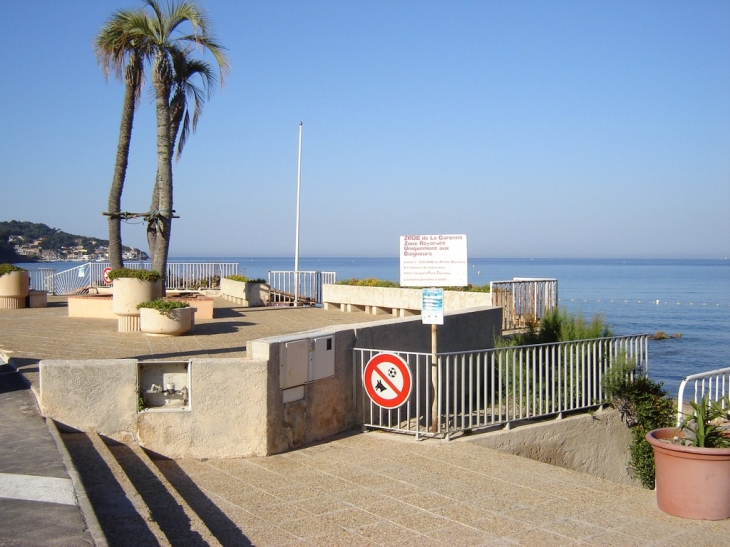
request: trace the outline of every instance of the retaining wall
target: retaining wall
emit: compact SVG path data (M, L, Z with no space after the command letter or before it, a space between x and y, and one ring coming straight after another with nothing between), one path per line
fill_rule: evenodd
M248 342L248 359L190 359L189 409L138 411L139 391L138 362L134 359L77 361L42 360L40 364L40 404L43 415L77 429L96 432L124 441L133 439L151 450L170 457L231 457L260 456L278 453L329 437L353 427L359 423L358 390L354 390L353 347L399 351L431 352L431 325L423 325L419 316L342 326ZM502 308L483 307L447 313L439 332L439 352L489 349L501 323ZM331 335L334 358L334 375L284 390L280 388L283 351L287 343Z

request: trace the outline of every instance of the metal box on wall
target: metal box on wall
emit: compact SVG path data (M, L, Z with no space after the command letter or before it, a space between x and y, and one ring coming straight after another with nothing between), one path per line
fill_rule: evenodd
M293 341L283 344L280 360L280 389L288 389L303 385L307 383L334 376L334 335L329 335Z

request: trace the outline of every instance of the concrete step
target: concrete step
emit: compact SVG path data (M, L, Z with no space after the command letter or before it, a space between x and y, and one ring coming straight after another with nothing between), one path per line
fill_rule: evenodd
M79 477L106 541L110 547L124 547L136 545L166 546L205 546L220 547L220 543L197 514L190 507L139 446L123 444L96 434L88 434L60 427L61 437Z
M112 461L116 462L105 447L99 452L98 447L104 443L96 436L59 427L61 438L68 452L74 467L78 473L91 506L107 543L111 547L129 547L141 545L165 545L169 544L161 533L155 534L149 521L149 510L140 512L138 496L133 496L134 502L127 494L127 490L133 490L124 478L124 474ZM121 484L126 484L126 490Z
M128 445L108 439L103 440L128 477L135 489L142 497L150 511L153 519L157 522L167 538L174 545L222 547L203 521L169 482L152 461L147 453L137 444Z

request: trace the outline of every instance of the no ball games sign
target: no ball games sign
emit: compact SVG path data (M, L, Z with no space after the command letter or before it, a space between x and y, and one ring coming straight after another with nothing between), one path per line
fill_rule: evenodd
M398 356L390 353L379 353L369 360L363 371L363 381L366 392L373 402L384 409L394 409L399 407L407 401L410 395L412 384L411 372L406 362Z

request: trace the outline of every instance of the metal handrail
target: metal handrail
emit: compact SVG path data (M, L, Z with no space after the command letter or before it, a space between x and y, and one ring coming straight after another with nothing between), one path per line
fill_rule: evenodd
M707 392L711 401L719 401L726 397L730 394L730 367L693 374L686 377L681 381L678 391L677 404L677 427L681 424L683 418L684 400L684 391L687 384L694 382L694 390L693 399L695 403L701 401Z

